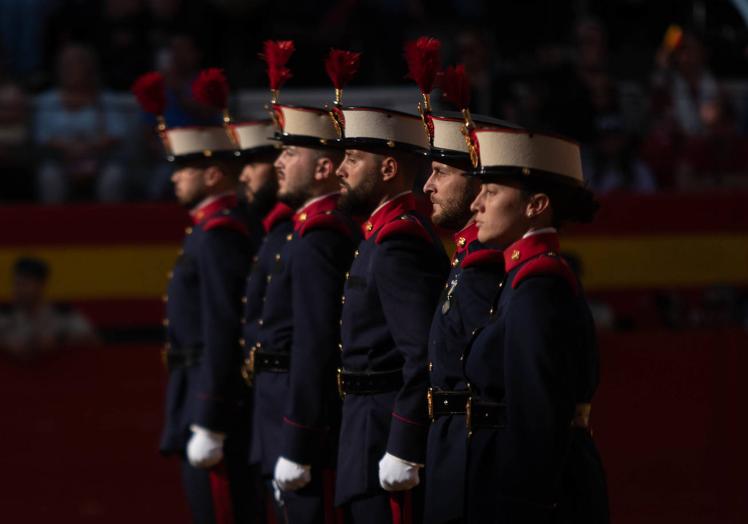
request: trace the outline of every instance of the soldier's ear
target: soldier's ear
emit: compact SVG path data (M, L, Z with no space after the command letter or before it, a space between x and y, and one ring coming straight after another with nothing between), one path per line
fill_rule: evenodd
M332 160L328 157L322 156L317 159L314 176L315 180L321 181L329 178L335 175L335 166Z
M527 218L534 219L538 217L548 209L550 205L550 198L544 193L534 193L528 198L525 209L525 214Z
M391 156L385 156L381 162L381 173L383 181L388 181L392 179L397 175L399 168L397 160Z
M203 179L206 186L211 187L216 185L223 179L224 175L223 171L217 166L209 166L204 170L203 175Z

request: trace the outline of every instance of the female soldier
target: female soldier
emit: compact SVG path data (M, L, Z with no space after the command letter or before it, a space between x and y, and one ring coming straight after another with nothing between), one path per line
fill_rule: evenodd
M578 144L557 137L509 129L478 129L473 142L479 152L481 191L471 207L476 216L479 241L504 250L505 276L486 327L476 333L464 357L464 374L470 390L468 405L468 463L466 475L466 517L468 522L533 523L607 522L607 500L603 470L588 429L590 402L598 382L598 362L593 323L577 278L559 254L558 227L566 221L590 222L598 206L583 182Z

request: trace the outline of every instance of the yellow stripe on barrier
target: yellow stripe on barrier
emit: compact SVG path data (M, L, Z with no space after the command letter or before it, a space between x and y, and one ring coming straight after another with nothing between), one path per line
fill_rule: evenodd
M585 288L589 290L616 290L634 288L694 287L717 284L748 285L748 235L681 235L626 236L606 237L562 237L561 242L562 253L572 253L580 257L583 265L582 278Z
M19 256L33 256L41 258L49 263L51 270L49 296L52 300L59 301L98 299L114 299L157 298L163 294L167 284L167 273L176 261L179 246L160 245L156 246L135 245L131 246L111 246L95 247L85 246L51 247L44 246L0 249L0 301L7 301L10 296L12 265Z
M732 235L659 235L655 236L619 236L613 237L591 236L562 237L562 252L577 255L582 262L583 282L587 290L613 290L645 288L694 287L717 284L748 285L748 236ZM23 255L37 256L47 261L52 269L49 293L51 300L128 299L158 298L163 294L167 284L167 274L176 259L179 246L159 246L134 245L105 247L73 246L62 248L44 246L0 249L0 301L7 301L10 296L10 271L16 258Z

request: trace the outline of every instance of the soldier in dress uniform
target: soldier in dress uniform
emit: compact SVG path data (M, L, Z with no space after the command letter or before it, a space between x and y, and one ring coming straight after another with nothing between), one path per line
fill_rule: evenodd
M280 249L274 254L251 351L249 366L253 381L255 399L253 458L262 464L263 475L273 480L280 521L292 523L321 523L333 517L331 471L334 462L340 405L335 385L335 373L339 359L341 292L346 272L350 265L360 234L358 226L337 209L339 186L335 171L344 153L333 146L338 136L327 110L278 104L275 100L272 107L278 127L277 139L283 144L283 150L275 163L278 180L278 198L293 210L293 227Z
M577 278L559 254L558 227L568 221L590 221L598 207L591 192L584 186L578 144L556 136L505 129L477 129L474 135L479 150L481 191L473 204L479 241L504 250L505 275L487 325L475 335L464 356L464 375L470 392L467 417L469 435L466 480L466 518L467 522L536 523L603 523L608 521L604 474L589 429L590 403L598 383L598 360L593 322Z
M162 453L182 456L182 480L195 523L253 522L256 508L251 507L249 467L246 462L246 438L240 423L245 397L241 375L241 353L239 345L242 288L252 254L252 232L248 231L238 205L236 192L241 165L235 137L228 118L223 125L168 129L161 116L159 131L169 156L175 166L172 178L177 199L190 213L193 225L186 229L183 246L169 279L164 325L168 336L164 355L169 374L166 396L166 417L161 443ZM160 114L159 91L163 91L163 80L156 74L150 74L138 81L134 90L144 107ZM222 88L226 98L218 101L225 111L228 94L224 76L215 69L200 73L194 91L199 92L216 85Z
M273 121L269 119L249 121L234 124L233 129L241 151L241 158L243 166L239 179L241 183L242 202L250 228L259 230L264 238L265 229L262 221L273 209L277 202L277 179L273 165L279 153L278 143L273 139L275 128Z
M482 116L470 116L468 109L469 98L449 98L467 116L459 115L429 115L430 124L427 128L431 145L432 171L423 188L433 204L432 220L438 226L452 232L456 250L452 258L452 268L433 317L429 339L429 358L430 386L427 397L431 422L429 430L425 472L425 500L424 523L453 523L462 521L464 508L463 496L466 454L465 408L468 394L462 371L462 353L474 331L488 320L491 303L498 291L503 269L503 259L499 250L489 248L479 241L470 206L480 190L480 181L470 175L472 166L465 134L476 127L510 127L508 123ZM446 69L442 88L450 94L457 83L468 83L462 67Z
M412 505L411 489L420 484L419 471L424 463L428 416L425 394L428 386L427 353L429 327L449 265L445 252L427 217L418 214L412 190L415 178L426 175L428 144L421 119L416 116L384 109L337 107L334 113L346 154L338 171L342 189L340 207L354 214L369 217L363 225L364 240L360 244L346 280L341 321L342 367L338 376L340 392L344 396L336 488L336 503L345 507L352 522L400 522L419 507Z

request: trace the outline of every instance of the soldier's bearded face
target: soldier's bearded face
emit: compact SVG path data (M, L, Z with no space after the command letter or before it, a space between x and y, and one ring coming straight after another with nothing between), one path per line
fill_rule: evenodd
M478 191L478 185L476 181L466 175L465 171L434 160L431 174L424 186L423 190L433 204L432 220L436 225L453 230L458 230L463 228L472 216L470 205L477 195Z
M354 215L368 215L375 209L378 203L378 183L380 176L381 156L376 154L357 150L346 150L345 156L336 172L340 182L341 194L338 204L339 209Z
M311 186L314 181L315 170L319 154L315 149L292 146L286 146L274 165L276 170L278 183L278 199L296 210L309 199Z
M173 174L171 178L174 185L175 195L180 204L191 209L207 196L207 191L204 176L205 170L193 167L183 167L176 170Z
M270 162L251 162L245 165L240 175L240 181L243 185L247 201L250 203L262 204L267 199L275 200L278 189L278 185L274 165Z
M491 183L486 183L481 186L480 192L471 206L471 210L475 213L475 221L478 228L478 240L483 243L503 249L521 238L530 228L530 222L527 216L527 203L520 189L506 185Z

